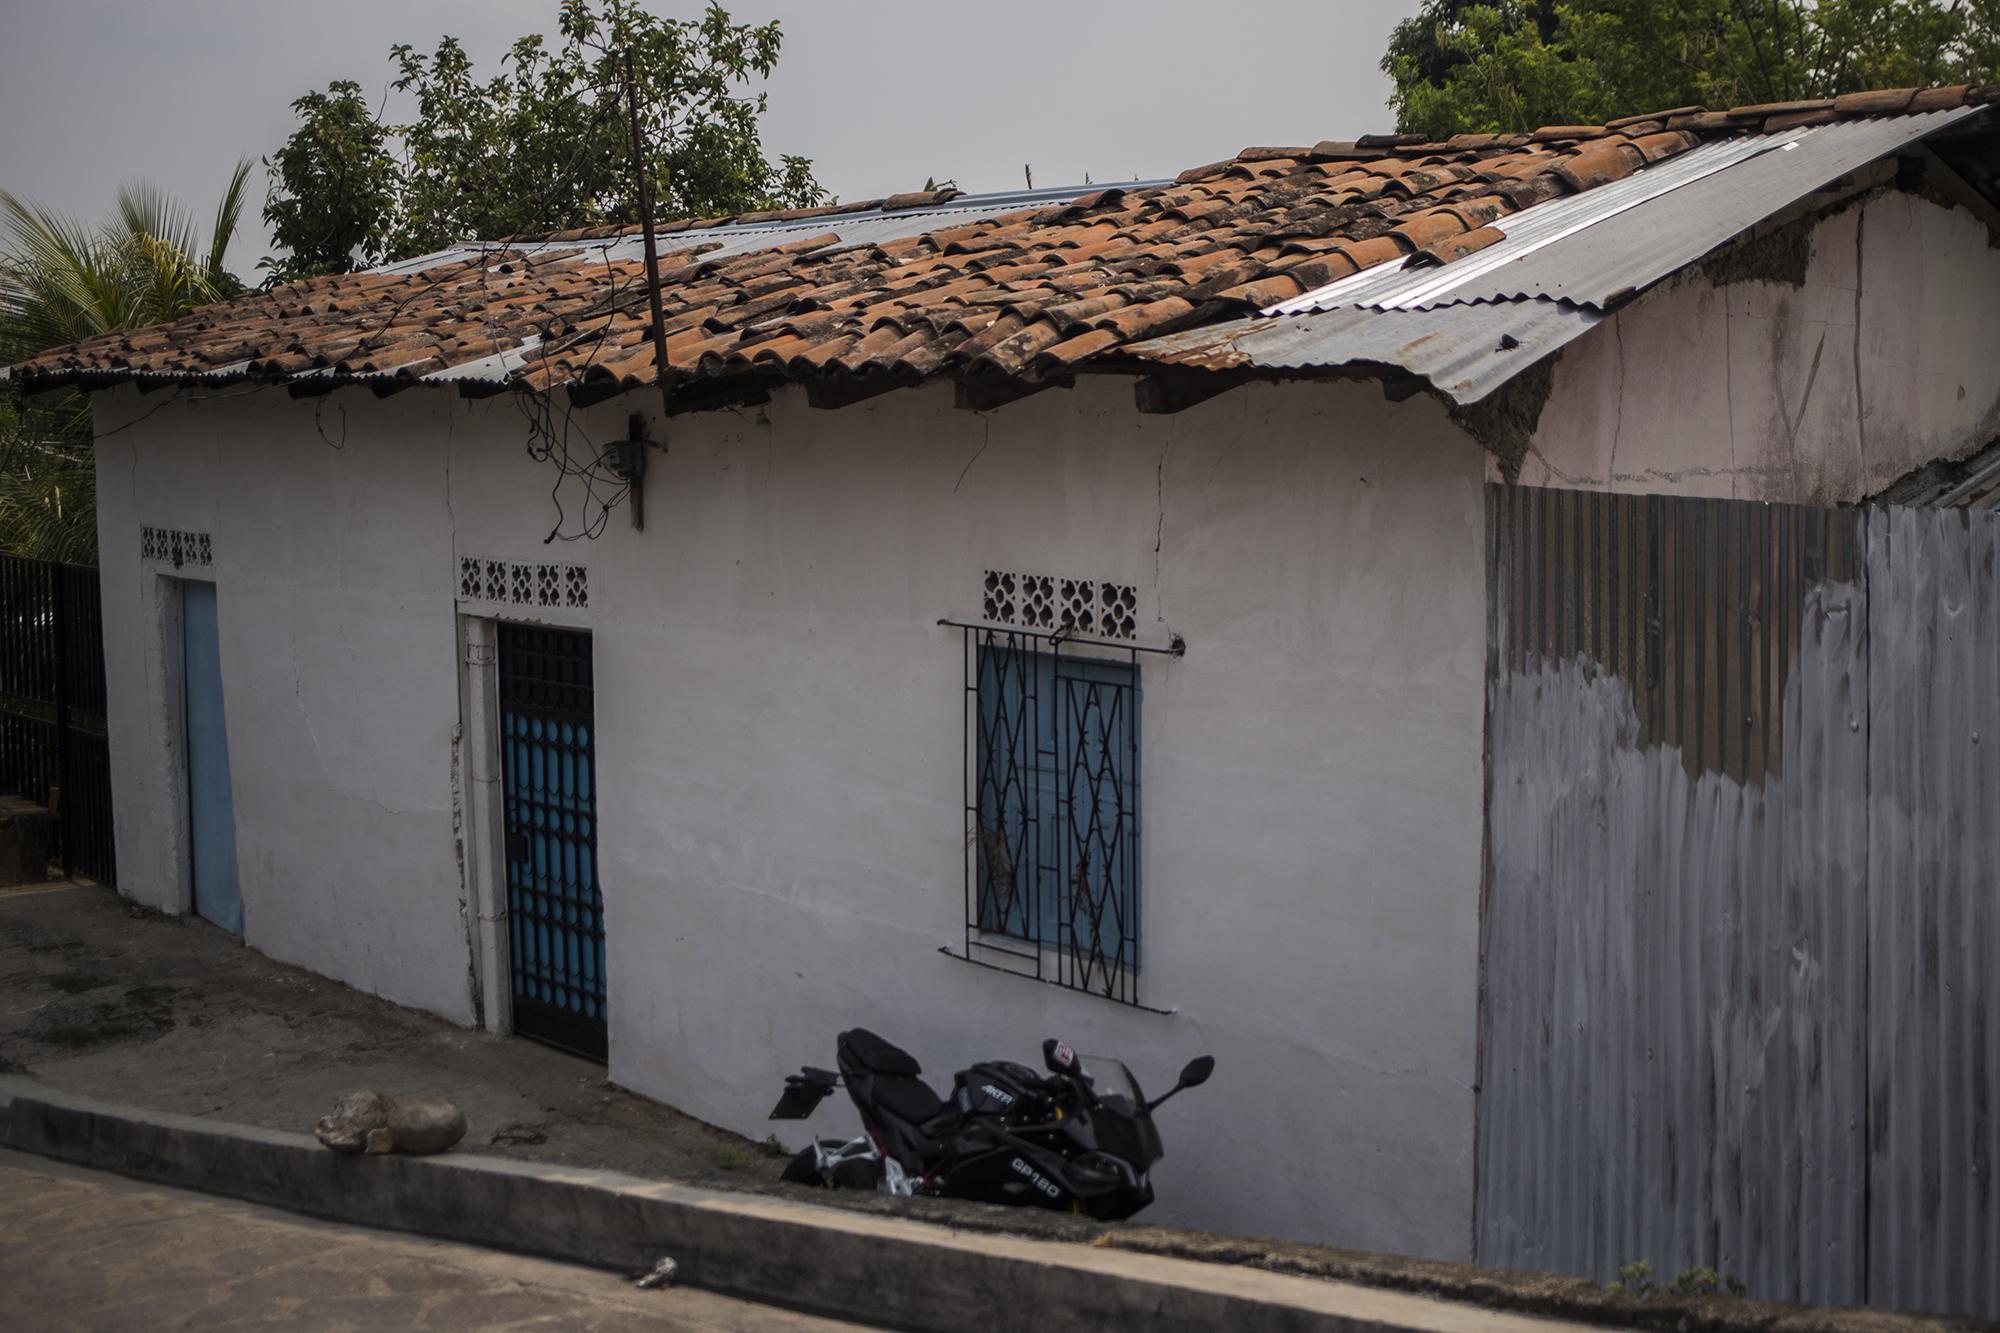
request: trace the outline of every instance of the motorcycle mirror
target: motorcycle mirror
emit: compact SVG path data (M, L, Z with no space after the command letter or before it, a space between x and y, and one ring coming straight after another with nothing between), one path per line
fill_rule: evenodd
M1205 1083L1213 1073L1215 1062L1211 1055L1202 1055L1189 1062L1184 1068L1175 1086L1166 1093L1148 1102L1143 1109L1148 1114L1179 1092Z

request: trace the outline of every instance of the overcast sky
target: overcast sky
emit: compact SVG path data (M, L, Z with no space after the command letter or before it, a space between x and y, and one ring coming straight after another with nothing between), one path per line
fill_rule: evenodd
M850 200L920 187L930 175L973 191L1020 188L1026 163L1040 186L1167 175L1255 144L1307 143L1392 128L1378 62L1392 24L1417 8L1415 0L730 0L737 20L782 19L785 40L763 129L767 152L811 156L824 186ZM344 77L379 95L389 82L388 47L402 41L428 51L445 32L462 39L483 75L520 33L554 31L554 0L0 0L0 189L92 219L105 216L118 183L146 178L176 194L206 220L238 155L265 156L292 128L290 100ZM269 239L258 217L265 180L261 166L231 266L248 278ZM651 0L656 11L686 16L701 8L683 0Z

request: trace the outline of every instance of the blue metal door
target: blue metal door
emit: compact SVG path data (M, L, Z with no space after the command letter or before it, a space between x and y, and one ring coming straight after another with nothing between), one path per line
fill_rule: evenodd
M501 623L499 627L499 685L514 1031L600 1061L607 1055L603 904L596 863L592 641L587 633Z
M213 583L186 581L182 583L183 660L192 872L195 913L238 937L243 933L243 911L239 885L233 804L220 661L216 589Z

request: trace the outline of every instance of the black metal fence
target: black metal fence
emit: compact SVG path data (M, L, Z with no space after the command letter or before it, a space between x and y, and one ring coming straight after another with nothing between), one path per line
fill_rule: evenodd
M103 883L115 883L101 600L97 569L0 554L0 791L54 807L57 811L55 852L66 875L82 875Z

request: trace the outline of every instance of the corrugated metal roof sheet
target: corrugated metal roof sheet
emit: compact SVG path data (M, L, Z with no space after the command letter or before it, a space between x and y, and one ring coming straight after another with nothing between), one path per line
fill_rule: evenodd
M1491 224L1506 239L1446 266L1406 260L1368 270L1268 308L1266 315L1300 314L1343 306L1370 306L1380 309L1414 309L1502 297L1492 286L1495 272L1598 224L1759 154L1790 149L1806 130L1793 133L1710 142L1594 191L1555 199Z
M2000 449L1994 449L1982 463L1972 468L1962 480L1938 499L1937 504L1985 510L2000 511Z
M2000 440L1953 466L1931 465L1877 497L1900 505L1953 507L2000 512Z
M1461 303L1544 298L1603 308L1621 294L1644 288L1699 258L1736 235L1846 174L1980 111L1963 107L1924 114L1836 123L1782 133L1707 143L1596 190L1553 200L1491 223L1506 239L1449 265L1439 266L1411 262L1368 270L1269 308L1267 315L1297 314L1343 306L1366 306L1381 310L1420 309Z
M1389 366L1417 374L1454 401L1465 405L1486 397L1519 372L1588 330L1604 315L1553 301L1494 303L1427 310L1387 311L1351 307L1280 319L1253 318L1152 340L1140 349L1145 358L1198 369L1306 370L1353 366Z
M517 347L504 350L488 357L443 369L426 376L426 380L442 382L461 380L480 382L500 383L521 366L540 346L543 339L531 335Z
M1960 107L1931 113L1841 122L1706 143L1599 188L1549 201L1490 223L1504 238L1446 265L1429 262L1420 254L1365 270L1266 309L1261 316L1156 339L1127 350L1141 359L1190 368L1280 371L1387 365L1419 375L1460 405L1479 401L1520 371L1592 328L1619 299L1659 281L1852 171L1966 119L1981 108ZM2000 471L1984 484L2000 493Z

